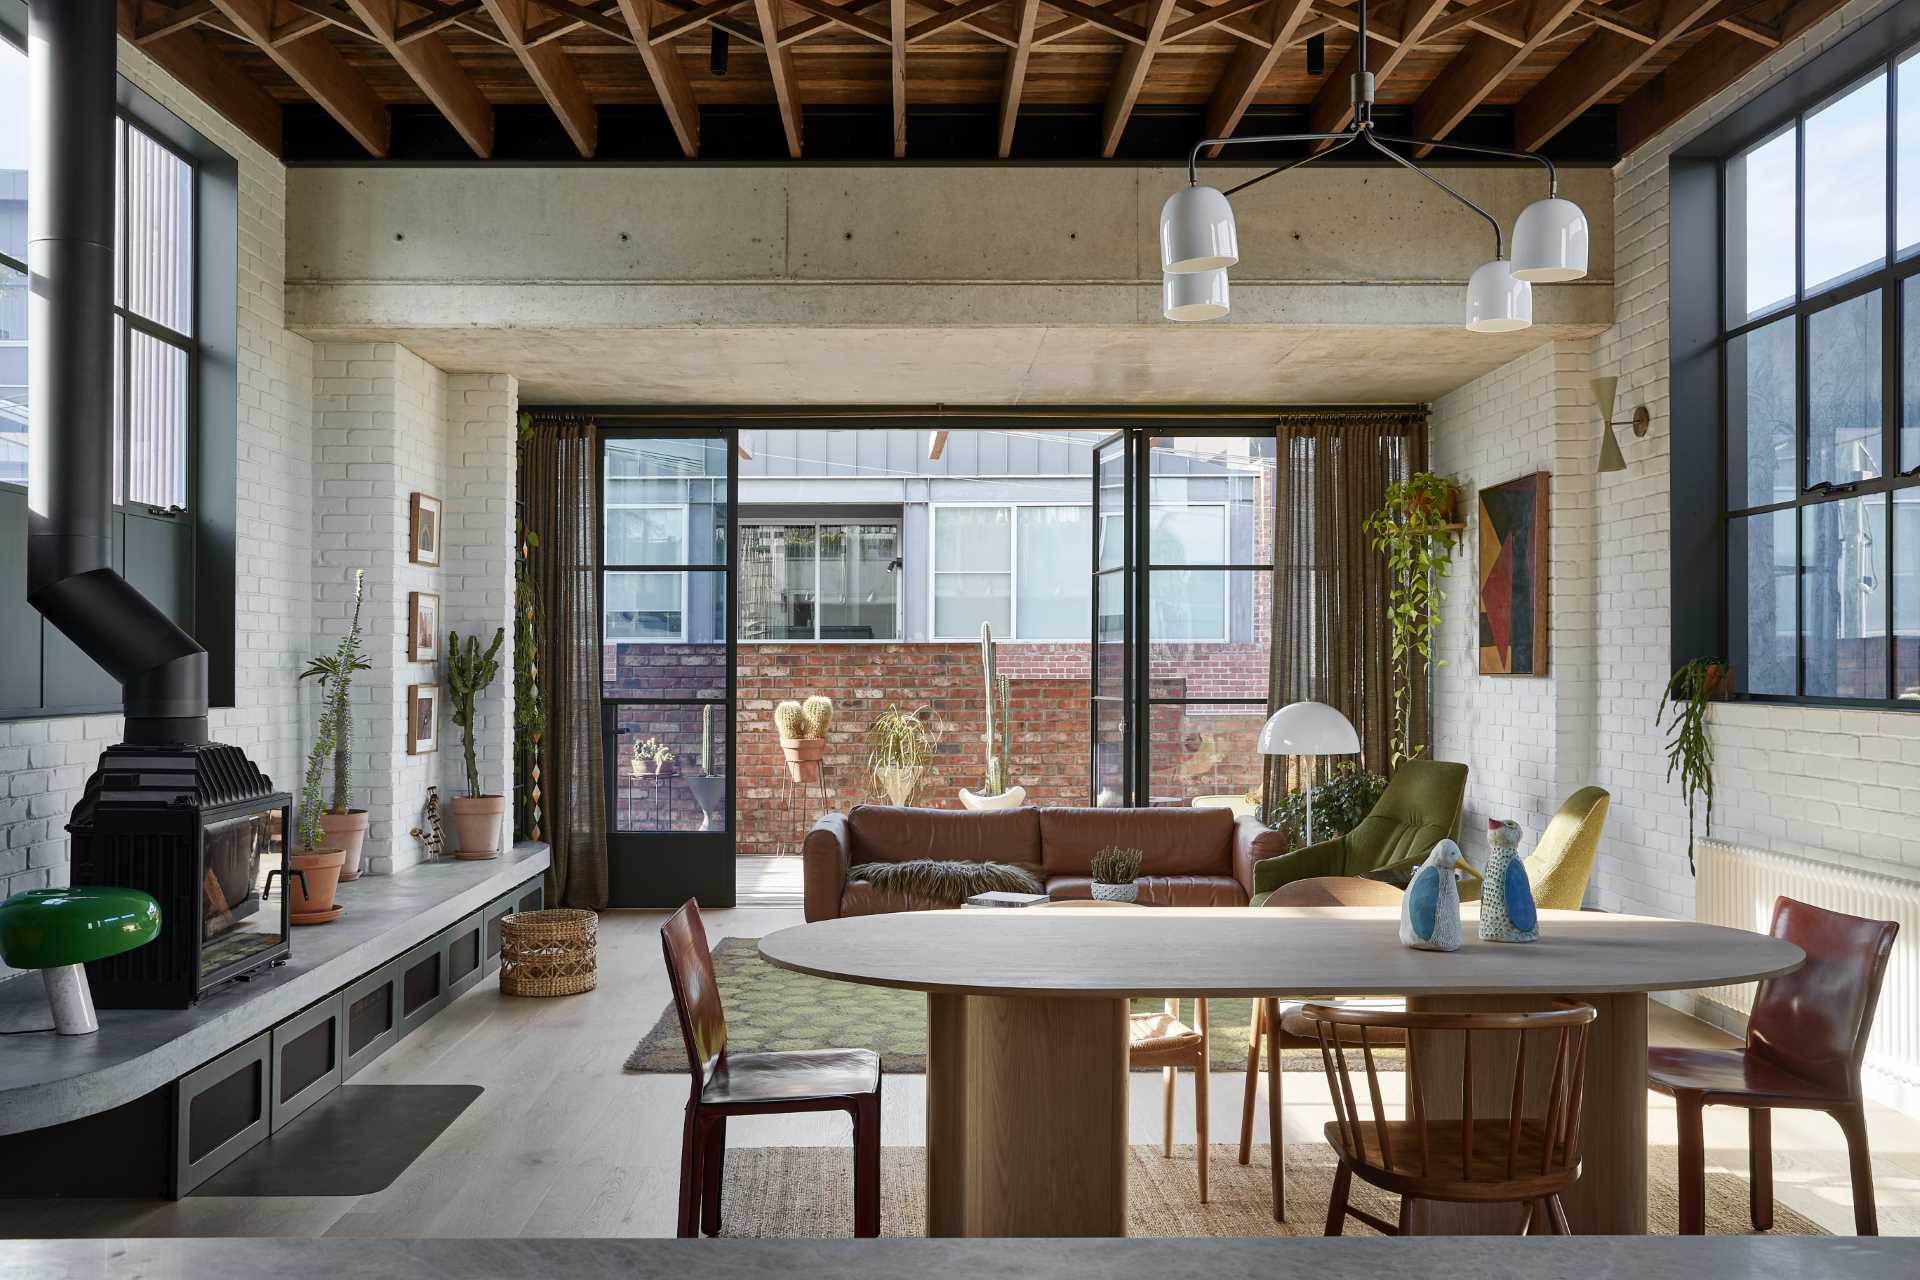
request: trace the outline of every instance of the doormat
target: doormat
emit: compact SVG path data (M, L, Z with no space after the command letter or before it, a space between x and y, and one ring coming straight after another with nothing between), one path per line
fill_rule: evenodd
M345 1085L191 1193L198 1196L259 1197L363 1196L379 1192L395 1181L484 1091L479 1085Z

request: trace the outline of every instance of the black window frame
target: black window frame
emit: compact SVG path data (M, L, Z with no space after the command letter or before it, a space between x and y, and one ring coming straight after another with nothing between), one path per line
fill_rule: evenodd
M1894 551L1895 492L1920 489L1920 466L1901 471L1904 287L1920 270L1920 244L1901 251L1898 241L1899 63L1920 54L1920 4L1892 8L1757 93L1753 98L1675 149L1669 162L1669 407L1673 427L1670 460L1672 663L1675 668L1694 658L1722 654L1734 665L1738 700L1769 704L1920 712L1920 698L1899 698ZM1884 697L1807 694L1805 511L1874 494L1886 494L1882 543L1886 550ZM1805 287L1805 121L1881 73L1886 76L1885 256L1812 292ZM1808 319L1816 314L1876 292L1881 298L1881 474L1873 479L1808 486ZM1727 314L1731 250L1729 167L1736 159L1790 129L1796 137L1794 287L1792 298L1736 322ZM1745 451L1735 440L1731 344L1784 319L1792 320L1795 358L1795 492L1787 499L1733 505L1729 463ZM1746 574L1730 562L1733 521L1794 512L1794 626L1793 693L1746 692ZM1906 73L1920 75L1920 57Z

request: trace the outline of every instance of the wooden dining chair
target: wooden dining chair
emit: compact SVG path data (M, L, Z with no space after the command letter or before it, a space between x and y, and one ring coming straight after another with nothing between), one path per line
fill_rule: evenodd
M1302 1003L1283 1004L1271 997L1253 1001L1242 1109L1238 1161L1243 1166L1251 1162L1253 1127L1263 1042L1268 1076L1269 1127L1273 1220L1285 1221L1282 1050L1318 1047L1313 1025L1301 1016ZM1281 886L1263 903L1263 907L1326 907L1399 906L1403 892L1387 883L1358 877L1316 877ZM1404 1001L1397 997L1388 1000L1359 1002L1361 1007L1404 1008ZM1377 1047L1391 1043L1384 1037L1374 1040Z
M1129 1067L1162 1070L1164 1099L1163 1150L1167 1159L1173 1155L1173 1130L1176 1105L1177 1073L1182 1068L1193 1071L1195 1080L1196 1157L1199 1203L1206 1204L1209 1198L1208 1136L1210 1120L1210 1057L1208 1001L1204 998L1195 999L1195 1025L1189 1025L1181 1018L1181 1001L1168 997L1161 1012L1129 1013ZM1045 904L1048 909L1077 908L1147 910L1142 905L1087 899L1061 899Z
M1521 1234L1540 1229L1570 1235L1560 1195L1579 1178L1583 1085L1594 1006L1563 1000L1549 1011L1509 1013L1409 1012L1309 1003L1301 1014L1314 1025L1337 1118L1325 1125L1325 1136L1339 1157L1324 1233L1338 1237L1350 1216L1386 1234L1410 1234L1410 1206L1418 1200L1526 1205ZM1459 1118L1430 1117L1422 1088L1422 1056L1435 1054L1435 1034L1459 1033ZM1396 1033L1407 1043L1406 1120L1387 1119L1374 1051L1382 1032ZM1398 1222L1390 1223L1349 1203L1351 1180L1356 1177L1400 1198ZM1481 1085L1500 1082L1500 1072L1508 1073L1498 1092L1507 1099L1506 1115L1475 1116L1475 1097ZM1351 1060L1357 1053L1364 1070L1365 1094L1355 1093ZM1433 1062L1432 1068L1450 1081L1452 1063Z
M661 931L666 966L689 1060L692 1089L685 1113L679 1194L678 1236L716 1235L721 1228L721 1195L727 1120L733 1116L846 1110L852 1121L854 1145L854 1236L877 1237L880 1233L880 1127L881 1075L878 1055L867 1049L828 1049L732 1054L728 1048L725 1021L708 943L697 905L690 900L663 924Z
M1649 1049L1649 1086L1675 1099L1679 1134L1679 1232L1700 1235L1705 1229L1704 1106L1729 1105L1748 1109L1750 1157L1750 1215L1756 1231L1772 1226L1771 1111L1777 1109L1825 1110L1839 1123L1848 1147L1856 1232L1862 1236L1879 1234L1860 1072L1898 924L1839 913L1781 896L1776 902L1769 933L1797 945L1806 953L1805 963L1792 973L1760 982L1749 1016L1745 1046L1731 1051L1658 1046Z

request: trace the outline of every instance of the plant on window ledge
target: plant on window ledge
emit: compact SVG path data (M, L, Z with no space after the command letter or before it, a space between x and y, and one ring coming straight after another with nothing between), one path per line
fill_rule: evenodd
M870 729L871 750L869 758L869 770L873 786L896 806L911 806L921 786L938 740L937 732L930 727L933 719L931 709L924 706L904 712L891 704L874 721Z
M1026 787L1008 784L1011 774L1010 745L1010 679L998 672L995 647L990 624L981 623L981 654L985 700L985 771L983 788L978 794L962 787L959 794L964 807L970 810L1006 809L1020 807L1026 799Z
M353 675L371 668L362 651L361 611L364 595L364 570L355 570L353 608L348 631L331 654L312 659L299 679L317 678L331 745L333 783L330 804L317 817L327 847L341 849L344 856L339 879L349 881L360 875L363 849L369 826L368 810L352 808L352 718L350 692Z
M1713 747L1707 732L1707 705L1730 684L1730 669L1723 659L1711 657L1692 659L1673 672L1656 713L1656 726L1669 729L1667 782L1672 782L1677 772L1688 809L1688 857L1690 874L1695 871L1695 808L1704 801L1704 828L1710 836L1713 804Z
M449 633L446 667L446 680L453 723L462 730L466 793L452 799L451 808L459 843L458 858L473 860L497 857L501 826L507 807L505 794L483 794L475 746L476 698L497 680L500 670L499 653L506 631L498 627L489 647L482 652L476 636L469 636L463 644L456 631Z
M1458 548L1461 528L1453 513L1459 492L1452 481L1429 472L1420 472L1387 487L1382 506L1366 518L1363 527L1372 537L1372 546L1387 557L1390 580L1387 616L1391 631L1394 715L1390 741L1391 765L1421 755L1426 744L1413 742L1413 724L1415 663L1428 672L1436 665L1433 652L1446 594L1439 584L1448 577L1451 557Z

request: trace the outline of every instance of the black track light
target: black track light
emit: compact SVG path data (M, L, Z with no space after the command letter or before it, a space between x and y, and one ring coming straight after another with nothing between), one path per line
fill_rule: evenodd
M1308 75L1317 76L1323 74L1325 69L1325 37L1323 33L1309 37L1306 43L1306 70Z
M716 77L723 77L727 74L729 54L729 35L718 27L710 27L710 57L709 66L711 74Z

